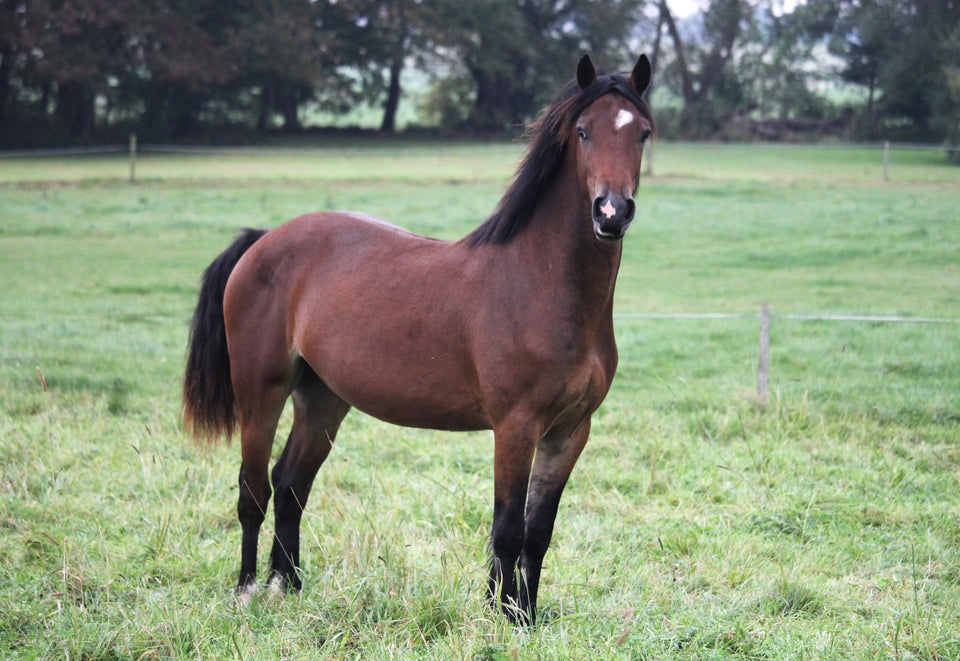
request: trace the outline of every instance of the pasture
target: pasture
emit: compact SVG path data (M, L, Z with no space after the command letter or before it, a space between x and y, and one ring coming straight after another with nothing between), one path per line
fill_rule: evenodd
M201 272L243 226L271 226L315 208L360 209L421 233L456 239L487 217L522 151L519 145L370 145L301 151L141 155L136 185L128 184L125 155L0 160L0 651L3 658L484 659L954 659L960 657L960 297L960 171L938 153L894 150L886 184L879 150L684 145L655 146L654 176L642 179L637 218L627 236L616 298L620 370L564 495L541 587L542 626L516 630L486 605L484 592L492 494L492 436L400 429L351 412L317 481L303 520L304 592L237 607L231 594L240 555L236 514L238 445L197 448L180 431L180 388L188 324ZM764 407L755 398L758 310L763 301L772 307L770 399ZM803 315L894 316L916 320L895 322L810 319Z

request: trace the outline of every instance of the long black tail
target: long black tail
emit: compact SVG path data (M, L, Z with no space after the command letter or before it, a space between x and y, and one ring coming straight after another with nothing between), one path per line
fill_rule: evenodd
M203 274L198 303L192 318L183 388L183 413L185 426L195 438L203 438L211 442L222 437L230 438L235 428L237 419L235 394L232 387L229 356L227 349L223 305L224 292L229 276L244 253L268 231L248 228L243 230L229 247L213 261Z

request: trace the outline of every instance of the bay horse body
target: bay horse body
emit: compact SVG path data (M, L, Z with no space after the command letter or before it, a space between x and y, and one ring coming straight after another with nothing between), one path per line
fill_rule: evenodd
M464 239L453 242L428 239L358 213L322 212L302 216L271 230L247 230L206 269L192 325L184 387L185 422L198 437L229 437L239 423L242 459L238 508L243 540L238 592L242 597L255 591L258 535L273 487L276 531L271 554L271 580L299 589L299 526L314 477L330 451L340 424L351 407L397 425L446 430L494 430L494 507L491 540L490 595L514 621L534 622L540 573L565 483L587 440L591 416L607 394L618 362L611 311L624 234L634 216L643 144L652 131L652 119L641 95L649 82L649 61L642 55L630 75L603 75L585 55L572 81L534 127L532 142L514 181L492 216ZM271 450L282 409L292 394L295 416L285 448L268 477Z

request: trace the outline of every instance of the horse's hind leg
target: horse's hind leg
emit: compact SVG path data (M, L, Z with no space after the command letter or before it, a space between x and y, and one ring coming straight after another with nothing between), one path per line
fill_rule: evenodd
M276 429L288 392L286 384L275 384L269 387L247 388L236 388L240 381L234 380L241 421L241 448L242 462L239 474L238 518L242 528L241 565L237 588L238 595L245 600L255 590L258 540L260 530L271 494L268 473L270 456Z
M309 367L304 367L303 374L293 393L294 409L294 422L286 445L272 472L275 500L276 529L271 556L271 584L279 583L299 590L302 582L297 572L300 563L300 528L301 518L316 474L332 448L340 424L350 407L326 386Z

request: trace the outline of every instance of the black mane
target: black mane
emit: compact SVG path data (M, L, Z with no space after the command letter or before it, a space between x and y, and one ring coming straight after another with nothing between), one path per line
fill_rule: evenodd
M594 83L582 90L574 78L560 92L554 101L529 128L530 146L518 168L514 180L490 217L466 237L468 244L473 247L488 243L506 243L527 225L542 193L553 179L562 161L571 126L585 109L602 96L612 93L618 94L633 103L644 118L653 125L653 120L646 103L630 82L629 76L600 74Z

